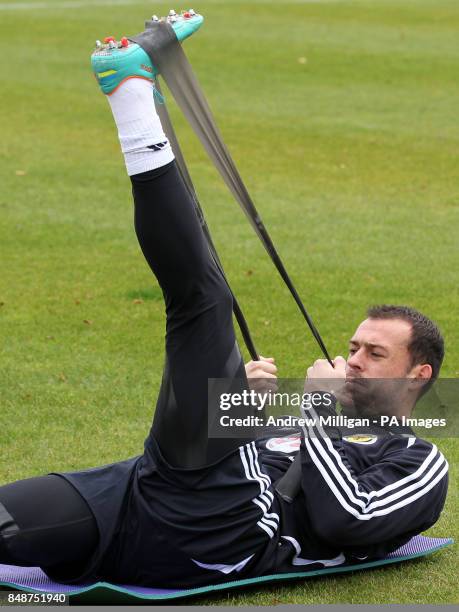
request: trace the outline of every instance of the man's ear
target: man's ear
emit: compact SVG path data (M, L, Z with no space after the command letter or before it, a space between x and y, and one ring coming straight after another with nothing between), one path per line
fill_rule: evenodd
M407 377L412 378L419 379L424 381L429 380L432 376L432 366L429 364L418 364L412 368Z
M432 376L432 368L430 364L418 364L412 368L407 377L411 379L410 390L420 392L422 387L429 381Z

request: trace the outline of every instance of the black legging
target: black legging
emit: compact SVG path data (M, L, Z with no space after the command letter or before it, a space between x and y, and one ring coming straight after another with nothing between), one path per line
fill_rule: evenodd
M0 563L14 565L42 567L46 571L58 566L60 575L78 575L80 566L84 565L98 543L98 532L94 518L87 504L77 491L62 477L55 475L49 475L19 481L0 487Z
M165 299L167 319L166 338L166 364L152 428L145 447L148 453L149 441L153 436L169 462L178 467L194 467L212 463L246 440L208 439L208 379L228 377L236 381L236 386L243 386L245 377L244 366L236 343L232 320L232 297L227 285L212 260L192 201L173 162L166 166L131 177L135 207L135 228L139 242L146 259L161 285ZM96 547L98 539L96 522L86 502L66 480L58 476L47 476L17 482L0 487L0 563L47 567L59 566L59 575L68 567L70 576L79 574L73 569L86 561Z
M215 420L219 406L209 398L209 379L227 379L231 381L230 390L239 392L246 384L244 364L236 342L232 316L232 296L227 284L213 261L192 201L179 174L176 164L173 162L162 168L131 177L135 207L135 230L144 255L162 288L166 307L166 361L151 434L170 463L175 466L189 468L212 464L239 445L256 437L248 428L238 432L238 439L226 438L213 438L208 436L209 421ZM234 409L231 416L239 416ZM243 417L248 413L241 410Z

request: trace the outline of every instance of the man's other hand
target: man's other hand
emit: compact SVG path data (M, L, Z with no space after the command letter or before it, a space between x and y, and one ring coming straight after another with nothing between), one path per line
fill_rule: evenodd
M259 393L276 392L277 390L277 368L275 364L275 359L271 357L266 358L260 355L260 359L257 361L250 360L245 366L246 375L248 380L250 389Z
M337 356L333 361L334 367L332 367L326 359L317 359L312 366L307 369L305 385L305 391L311 391L315 390L337 392L345 382L346 375L345 371L346 367L346 360L341 356Z

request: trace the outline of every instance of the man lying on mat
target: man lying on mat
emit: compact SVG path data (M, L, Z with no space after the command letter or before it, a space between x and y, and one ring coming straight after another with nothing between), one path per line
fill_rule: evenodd
M0 486L0 563L41 567L49 576L64 583L95 579L127 584L190 587L219 581L338 565L348 560L383 556L437 521L447 492L447 463L436 447L405 432L385 436L379 428L364 437L330 436L319 428L304 428L293 450L259 438L248 430L244 439L208 437L208 410L218 410L218 406L208 406L208 379L223 378L233 381L233 389L245 390L248 381L233 329L231 293L210 256L193 204L178 172L170 146L156 114L153 99L153 80L157 72L149 57L137 44L124 41L121 47L111 43L93 53L92 66L112 110L133 191L135 229L142 251L163 291L167 316L165 367L153 423L141 456L103 467L72 473L58 473ZM409 414L424 386L437 377L443 356L443 341L435 324L411 308L382 306L371 310L352 338L348 360L336 357L333 368L321 359L308 370L308 382L321 378L347 382L339 391L349 409L362 412L369 398L378 398L373 389L358 384L366 379L407 379L400 411ZM290 504L276 492L275 484L291 464L291 455L301 454L301 490ZM275 380L276 369L272 359L248 364L249 375ZM202 20L197 14L176 34L180 40L196 30Z

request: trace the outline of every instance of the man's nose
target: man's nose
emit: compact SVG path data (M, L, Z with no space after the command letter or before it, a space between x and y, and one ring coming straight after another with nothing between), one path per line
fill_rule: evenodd
M352 372L353 370L360 371L363 369L362 356L361 348L348 357L346 369L348 372Z

